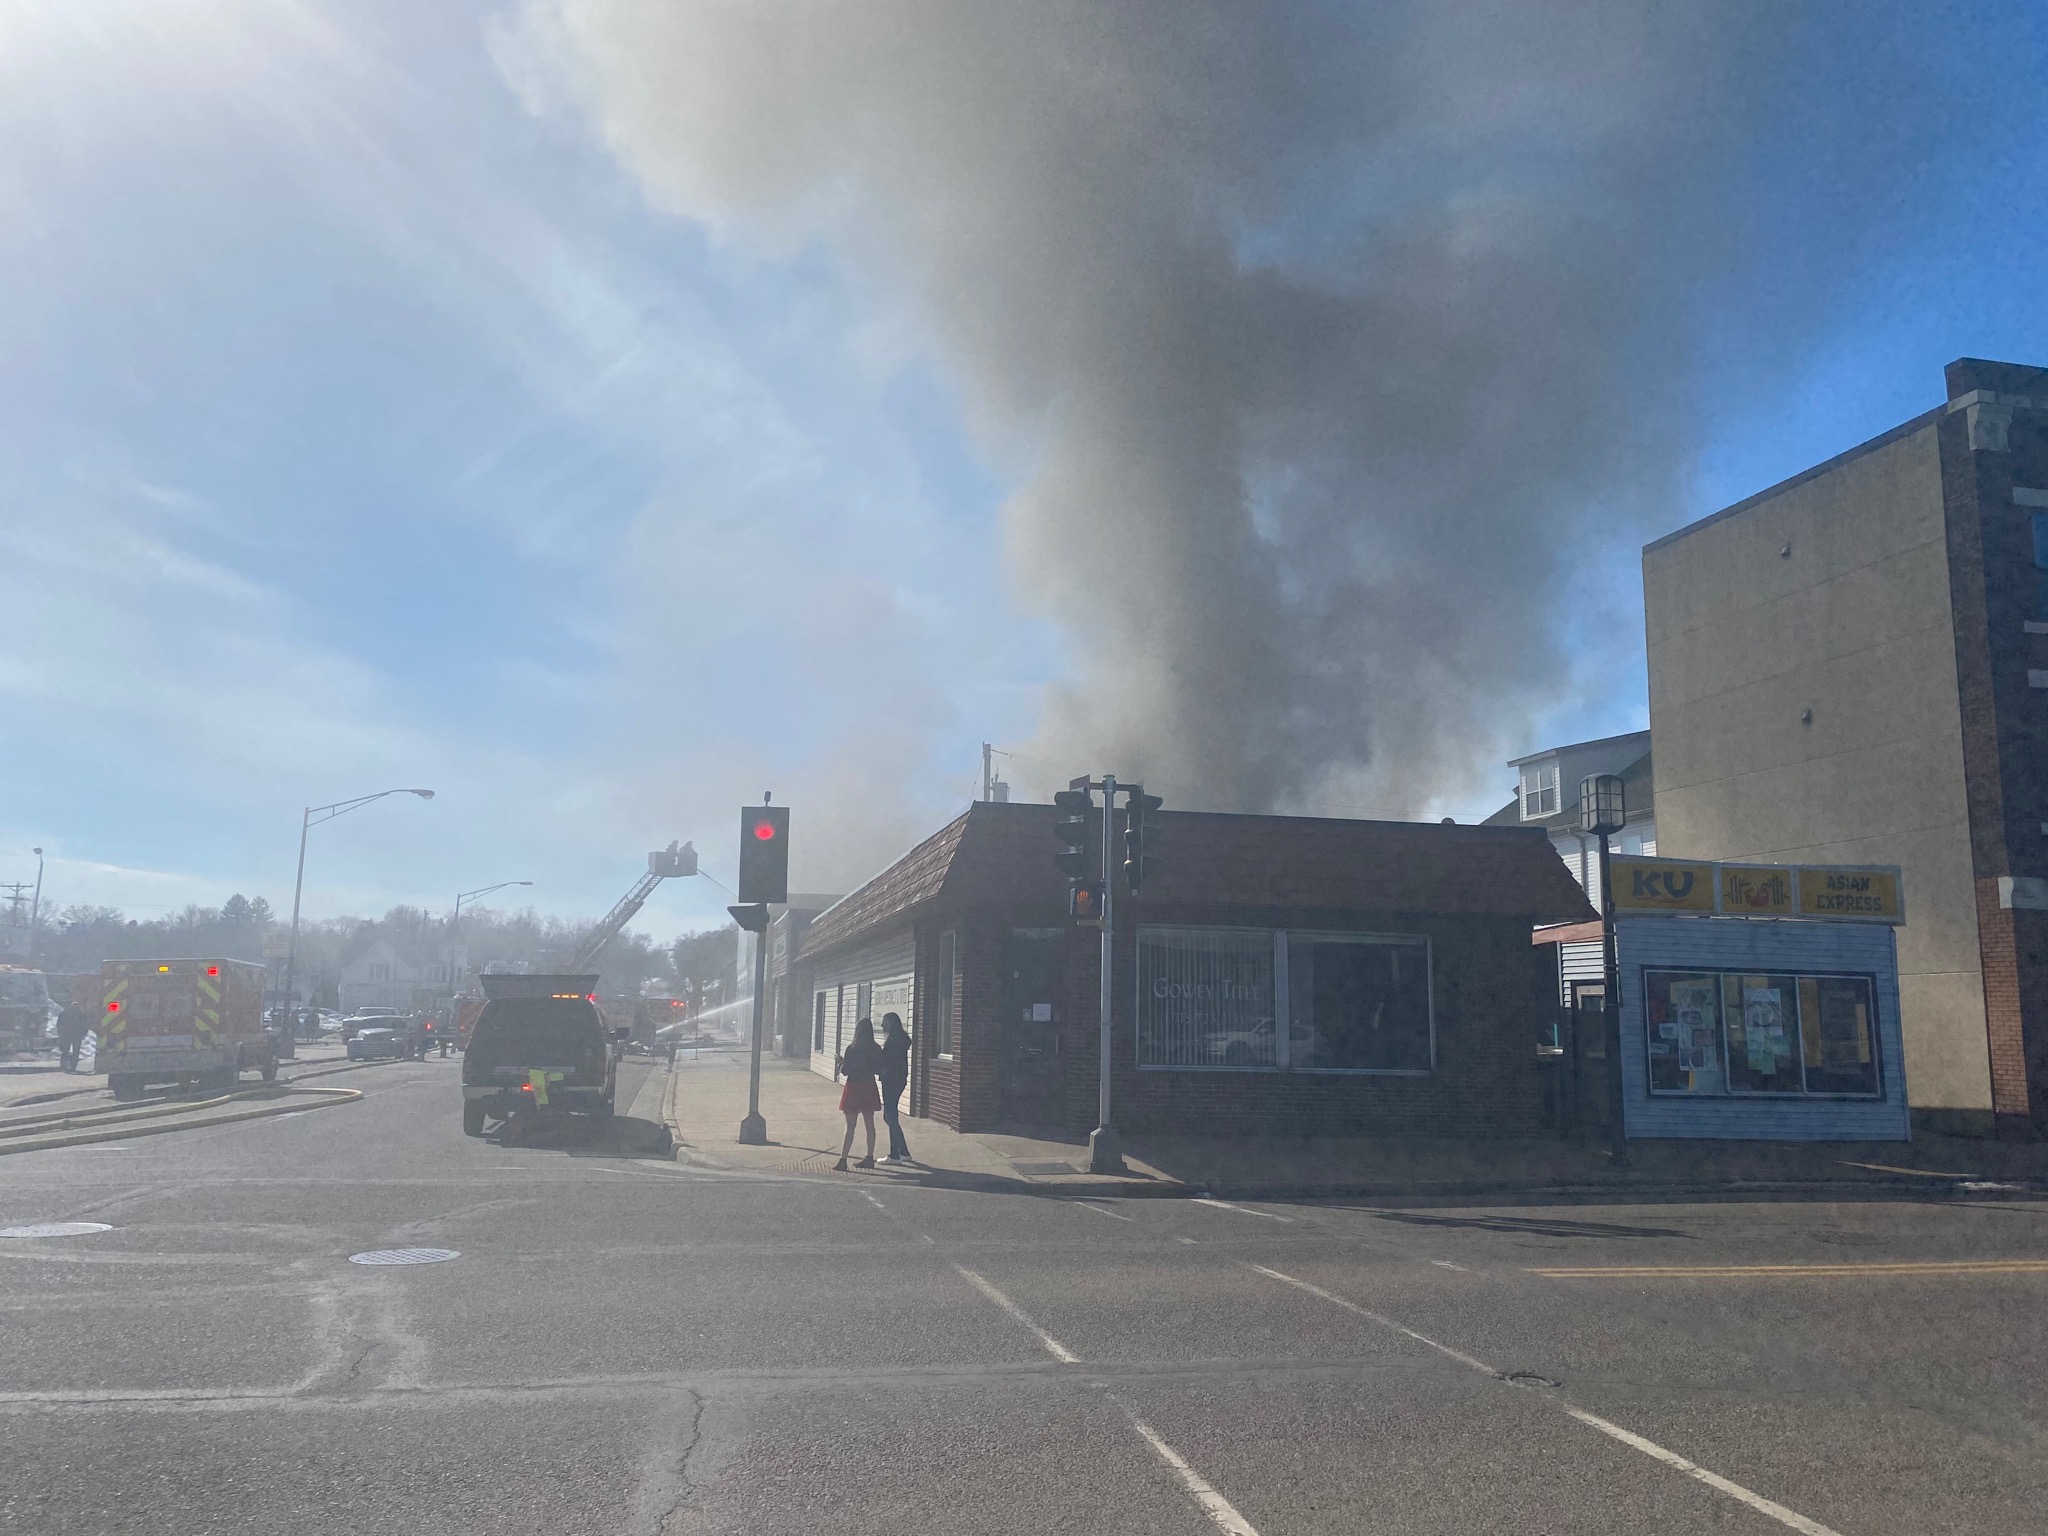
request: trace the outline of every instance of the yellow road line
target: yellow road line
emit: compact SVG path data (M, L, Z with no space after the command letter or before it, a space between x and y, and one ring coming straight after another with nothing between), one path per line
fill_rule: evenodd
M1841 1165L1865 1170L1932 1178L1971 1180L1979 1178L1978 1174L1948 1172L1846 1160L1838 1160Z
M2048 1259L2009 1259L2005 1260L1904 1262L1859 1264L1595 1267L1573 1268L1532 1268L1528 1272L1548 1278L1625 1279L1695 1278L1791 1278L1848 1276L2004 1274L2048 1274Z

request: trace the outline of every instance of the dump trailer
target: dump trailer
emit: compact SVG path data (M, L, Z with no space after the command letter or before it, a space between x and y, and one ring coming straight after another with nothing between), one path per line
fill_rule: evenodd
M258 1070L266 1082L276 1077L278 1057L275 1041L265 1032L262 1015L267 973L261 964L225 959L177 959L173 960L112 960L102 963L98 1068L106 1073L115 1098L133 1098L157 1083L224 1090L231 1088L245 1070Z

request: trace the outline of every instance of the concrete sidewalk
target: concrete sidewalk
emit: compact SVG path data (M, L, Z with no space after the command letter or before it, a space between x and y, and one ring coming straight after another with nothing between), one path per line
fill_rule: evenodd
M1628 1199L1661 1195L1974 1195L2048 1190L2048 1147L1925 1135L1910 1143L1632 1142L1627 1167L1615 1167L1605 1148L1556 1140L1464 1141L1417 1138L1258 1138L1136 1137L1126 1146L1126 1177L1088 1175L1085 1140L1021 1132L960 1134L929 1120L904 1118L916 1166L862 1171L863 1177L955 1187L1027 1190L1060 1194L1213 1196L1243 1198L1351 1197L1408 1200L1533 1196ZM736 1135L747 1104L747 1056L735 1050L679 1059L668 1079L665 1112L680 1160L706 1167L829 1176L845 1131L836 1087L793 1061L763 1059L761 1106L772 1145L743 1148ZM877 1116L878 1153L887 1150L886 1131Z

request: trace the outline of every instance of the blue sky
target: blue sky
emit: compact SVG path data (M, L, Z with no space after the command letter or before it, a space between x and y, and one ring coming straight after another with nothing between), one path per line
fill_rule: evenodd
M45 899L158 911L242 890L287 905L301 807L403 784L435 788L433 803L395 797L315 832L306 889L313 915L449 903L457 889L522 878L542 911L595 916L638 873L645 850L688 837L729 884L737 806L767 787L795 808L798 884L844 889L970 797L982 739L1027 746L1074 641L1018 595L1006 571L1000 510L1020 478L967 419L971 406L884 283L815 239L764 252L651 201L637 175L576 112L539 111L508 82L501 6L73 4L0 3L0 880L33 877L32 844L51 855ZM1702 345L1682 474L1666 505L1633 508L1580 574L1605 627L1531 730L1569 739L1644 722L1636 529L1665 532L1936 404L1942 363L1965 353L2048 363L2048 123L2041 14L1986 7L1925 10L1924 106L1898 134L1896 176L1849 166L1883 206L1834 223L1796 140L1769 145L1742 190L1756 289ZM724 894L701 880L669 885L642 921L657 936L723 919ZM1772 273L1827 308L1772 325ZM1462 789L1437 809L1481 815L1502 797ZM1446 764L1446 784L1485 782L1487 762Z

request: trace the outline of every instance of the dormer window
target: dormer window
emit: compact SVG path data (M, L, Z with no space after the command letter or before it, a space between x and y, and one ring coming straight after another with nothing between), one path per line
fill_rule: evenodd
M1558 764L1554 761L1524 767L1521 780L1521 816L1523 820L1537 819L1555 814L1558 809Z

